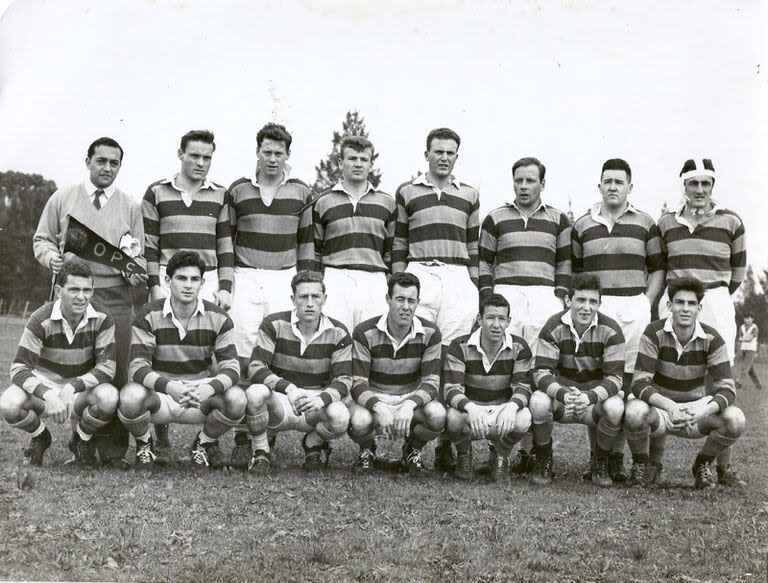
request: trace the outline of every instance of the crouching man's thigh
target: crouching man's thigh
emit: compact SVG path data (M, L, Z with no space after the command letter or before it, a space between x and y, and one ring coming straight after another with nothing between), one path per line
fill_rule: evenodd
M414 422L423 424L433 431L441 431L445 428L447 413L444 405L436 401L430 401L421 407L417 407L414 411L413 420Z

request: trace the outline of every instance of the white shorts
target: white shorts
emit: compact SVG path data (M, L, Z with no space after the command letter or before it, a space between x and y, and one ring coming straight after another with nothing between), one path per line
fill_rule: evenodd
M291 299L292 291L290 285L292 279L296 272L295 268L280 270L274 270L240 267L235 267L232 303L229 313L234 325L234 342L238 357L249 359L257 339L259 327L265 316L275 312L291 310L293 306Z
M327 298L323 311L328 316L336 319L344 324L351 335L358 324L370 318L386 313L388 308L386 301L387 289L386 275L382 272L372 272L360 270L325 267L324 272L324 281L326 288Z
M698 439L704 437L699 431L698 426L698 422L692 425L687 425L679 429L675 429L672 425L670 415L666 410L657 407L653 407L658 415L660 420L659 427L650 435L653 437L664 435L675 435L673 436L689 439ZM706 396L697 400L684 404L690 409L697 411L705 407L712 400L712 396Z
M199 297L204 300L215 303L216 299L215 294L219 291L218 278L218 269L214 269L203 273L203 284L199 293ZM160 288L166 298L170 296L170 290L167 285L165 280L166 276L166 266L160 264L159 269Z
M563 303L554 293L555 288L550 286L532 285L528 286L496 284L493 291L503 296L511 304L509 329L515 334L524 337L535 357L539 332L548 319L556 313L563 310Z
M645 293L632 296L618 296L602 295L600 312L615 320L621 327L625 340L625 373L634 373L640 339L646 327L651 321L651 304Z
M435 323L441 332L443 345L447 345L455 338L470 333L474 321L478 312L478 290L470 278L468 268L462 265L434 264L427 262L410 262L405 271L416 275L420 281L420 301L415 314Z
M699 317L699 321L716 329L724 339L730 362L733 366L735 358L735 345L737 334L737 329L735 317L735 309L732 298L725 286L714 288L706 290L702 303L702 307ZM667 307L668 295L666 289L659 303L659 318L665 318L671 313Z
M398 410L408 398L414 394L414 391L403 395L394 395L378 391L372 390L371 391L381 402L389 407L392 414L396 414ZM347 405L351 413L354 413L355 409L359 409L369 411L375 420L375 414L364 407L355 401L351 401ZM377 427L376 430L376 434L380 434L382 433L381 429ZM419 409L417 407L414 411Z

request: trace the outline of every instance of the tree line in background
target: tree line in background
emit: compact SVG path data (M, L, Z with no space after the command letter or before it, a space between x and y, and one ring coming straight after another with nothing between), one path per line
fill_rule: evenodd
M27 301L32 310L46 302L50 288L50 274L34 258L32 250L32 239L45 203L57 187L55 183L39 175L10 171L0 173L0 271L0 313L22 313ZM315 196L341 181L341 171L338 165L341 139L347 135L370 137L363 117L358 111L347 111L340 131L333 131L331 152L315 167L316 177L312 189ZM745 281L734 297L738 323L747 314L752 315L763 333L762 338L768 339L768 268L756 273L750 265ZM377 189L381 181L381 172L375 167L368 178ZM567 211L573 222L572 204L569 198ZM379 154L374 153L373 160L374 164ZM665 202L661 212L666 212L667 206Z

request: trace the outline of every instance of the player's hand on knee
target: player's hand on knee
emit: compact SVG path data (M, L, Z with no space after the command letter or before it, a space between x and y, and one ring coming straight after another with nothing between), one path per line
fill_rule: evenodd
M394 416L394 429L395 437L400 438L408 438L410 431L410 427L415 407L415 403L412 401L404 401L398 408Z
M676 429L681 429L692 423L694 415L682 404L676 404L673 408L668 411L671 425Z
M394 438L394 425L395 419L393 413L387 405L383 403L377 403L374 407L374 412L377 426L382 430L383 434L390 439Z
M496 421L496 433L501 439L513 431L515 423L517 411L517 405L513 403L508 403L497 416Z
M475 439L483 439L487 436L488 429L485 412L482 408L473 403L469 403L466 408L471 436Z
M577 416L582 415L585 413L590 404L589 398L586 393L580 393L573 401L573 405L574 409L573 414Z
M62 423L66 421L68 417L67 411L67 407L63 400L58 395L55 390L50 390L44 394L43 398L46 404L45 413L51 417L56 423Z
M318 395L305 395L297 399L296 404L297 410L299 414L303 413L305 414L322 410L325 405L323 399Z
M190 400L188 393L190 388L180 381L170 381L166 386L166 394L170 395L172 399L181 405L185 406Z

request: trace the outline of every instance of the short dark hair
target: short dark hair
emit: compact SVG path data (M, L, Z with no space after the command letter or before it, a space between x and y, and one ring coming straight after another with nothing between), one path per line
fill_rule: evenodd
M302 283L320 283L323 293L325 293L326 289L323 278L323 275L314 271L303 270L296 273L291 280L291 288L293 293L295 294L299 285Z
M111 138L107 137L100 137L91 143L87 151L87 158L91 158L95 153L96 148L100 146L105 146L119 149L120 153L120 157L121 163L124 156L124 152L122 148L119 143L115 140Z
M681 291L693 292L696 296L698 302L700 303L704 296L705 292L703 284L699 280L688 277L682 277L670 281L667 286L667 292L669 301L672 302L676 294Z
M533 166L537 166L539 173L540 182L545 179L546 169L545 165L536 158L534 157L525 157L518 160L514 163L512 167L512 171L513 177L516 170L521 167Z
M194 141L198 141L212 145L214 152L216 147L214 140L214 134L208 130L191 130L182 136L180 143L180 149L184 153L189 142Z
M257 149L261 147L264 140L267 139L284 143L287 152L289 152L292 142L292 136L283 125L271 122L264 125L259 131L256 136L257 145Z
M510 313L510 305L506 298L502 294L493 293L486 297L481 303L480 309L480 313L481 317L484 316L485 311L486 307L497 307L506 308L508 317Z
M345 148L350 148L357 152L363 152L367 149L370 149L372 159L374 152L374 147L371 141L364 137L353 135L345 135L342 140L339 148L340 156L343 160Z
M601 297L602 293L602 290L599 279L594 273L579 273L572 276L570 287L568 290L568 296L572 299L576 291L585 290L596 290Z
M614 159L610 159L605 162L602 167L601 174L601 182L603 173L608 170L616 170L623 171L626 173L629 183L632 179L632 172L630 167L628 163L624 160L619 158Z
M205 272L206 264L200 255L196 251L184 250L176 251L166 264L166 275L172 278L177 270L184 267L199 267L201 278Z
M457 150L461 142L460 136L454 131L449 128L442 127L444 128L437 128L430 131L426 139L426 148L428 152L430 150L432 141L436 139L449 139L455 141L457 145Z
M56 277L56 282L58 285L63 287L66 283L69 276L85 277L93 280L92 272L89 266L81 261L75 260L67 260L62 266Z
M420 282L417 276L413 274L404 272L399 272L392 275L389 279L387 285L387 295L392 298L393 291L396 284L402 287L417 287L417 295L420 295Z

